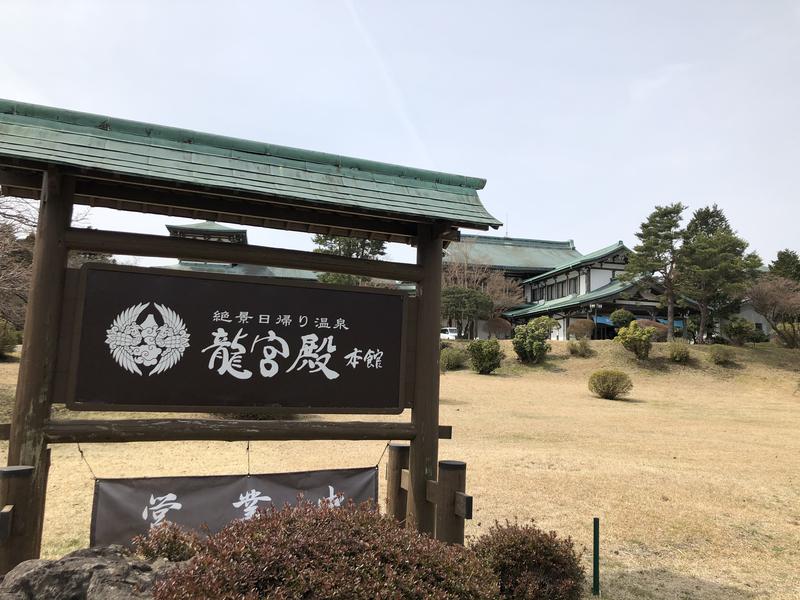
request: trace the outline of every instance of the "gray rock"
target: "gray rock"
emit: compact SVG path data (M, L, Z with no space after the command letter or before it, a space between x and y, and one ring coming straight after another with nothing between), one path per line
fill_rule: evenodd
M58 560L30 560L22 563L8 573L0 585L0 600L99 600L152 599L152 586L157 575L172 567L173 563L160 559L153 561L144 561L132 555L124 546L113 545L74 551Z

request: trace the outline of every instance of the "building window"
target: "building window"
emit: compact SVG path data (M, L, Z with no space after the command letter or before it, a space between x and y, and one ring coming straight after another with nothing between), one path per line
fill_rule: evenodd
M755 326L756 330L763 332L764 329L763 324L764 323L759 322L755 322Z
M576 276L575 278L571 278L569 281L569 289L568 293L571 294L577 294L578 284L578 280Z

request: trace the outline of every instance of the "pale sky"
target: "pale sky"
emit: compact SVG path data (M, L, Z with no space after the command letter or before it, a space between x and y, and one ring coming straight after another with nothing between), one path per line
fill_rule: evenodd
M508 225L508 236L573 240L584 254L622 239L632 245L638 225L656 205L680 201L694 209L717 202L737 229L767 262L785 246L800 250L800 2L793 0L501 2L372 1L346 0L274 2L58 1L0 0L1 38L0 97L346 155L488 178L481 197L488 210ZM90 223L100 228L165 234L165 218L96 209ZM313 247L308 236L260 229L250 234L251 242L305 249ZM406 260L414 255L407 247L392 247L391 258Z

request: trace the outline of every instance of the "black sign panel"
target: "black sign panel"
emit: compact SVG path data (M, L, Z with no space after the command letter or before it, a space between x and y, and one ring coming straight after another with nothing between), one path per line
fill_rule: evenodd
M152 527L164 521L169 521L189 529L202 530L207 526L211 533L218 531L232 520L251 518L259 508L279 508L296 502L299 494L312 503L329 502L335 507L351 500L357 503L377 500L378 488L377 467L258 475L207 476L112 479L97 479L95 485L90 540L92 546L114 544L128 545L134 536L145 534Z
M394 291L365 288L350 288L265 279L126 267L91 265L83 267L71 361L68 406L80 410L187 410L209 412L239 411L389 413L402 411L403 397L405 295Z

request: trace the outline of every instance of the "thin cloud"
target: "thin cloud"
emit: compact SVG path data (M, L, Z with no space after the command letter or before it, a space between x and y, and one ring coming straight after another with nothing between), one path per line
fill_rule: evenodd
M674 82L677 78L691 69L693 65L686 63L676 63L662 67L652 76L638 79L631 83L629 87L629 92L630 98L633 103L644 103Z
M423 164L430 166L433 162L425 144L407 109L403 94L396 82L377 45L358 14L352 0L344 0L345 5L352 19L356 29L373 58L380 74L393 107L413 145L415 151Z

